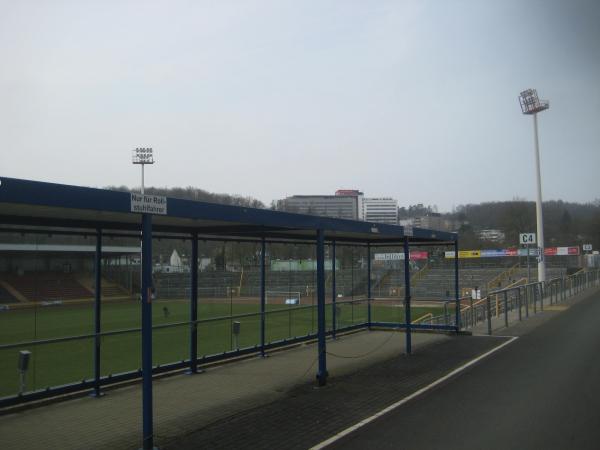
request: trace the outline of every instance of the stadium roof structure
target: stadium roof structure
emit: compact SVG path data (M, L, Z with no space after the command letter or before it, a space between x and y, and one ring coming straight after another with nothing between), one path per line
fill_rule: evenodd
M406 352L411 353L411 329L424 329L460 332L460 304L458 280L458 242L456 234L425 229L307 215L130 193L0 177L0 231L7 233L63 233L95 236L94 334L42 340L26 343L33 345L67 339L94 339L93 354L94 367L93 379L0 399L0 407L92 387L94 396L101 396L100 386L142 376L143 381L142 412L144 450L153 448L152 378L155 373L188 368L190 373L198 372L198 241L204 239L261 242L260 261L260 345L204 357L203 361L260 352L264 356L266 349L304 340L317 338L318 365L317 378L319 385L325 385L328 375L327 368L326 335L336 333L336 325L329 331L326 326L325 246L327 241L332 249L331 259L335 261L336 244L367 245L367 321L338 329L348 330L375 326L406 330ZM101 332L102 271L103 235L123 235L141 240L141 284L139 294L141 306L142 370L113 375L101 376L101 338L116 331ZM266 242L282 242L315 244L316 254L317 332L282 341L267 342L265 331L266 303L265 276ZM189 326L189 359L168 364L153 365L152 335L154 327L152 321L153 276L152 269L152 240L163 236L191 240L190 290L190 321L176 324ZM455 302L455 325L415 324L410 320L410 244L452 246L454 250ZM373 321L371 313L371 246L402 245L404 252L404 323ZM11 343L1 348L23 348L23 343ZM335 280L331 291L336 298ZM336 323L334 307L331 322Z
M412 244L453 244L458 236L454 233L412 227L411 232L401 226L333 218L202 202L172 198L167 198L165 206L166 214L153 215L153 232L180 233L196 233L200 236L214 236L245 239L261 237L289 240L314 240L316 230L323 230L326 240L330 241L378 244L402 243L406 236ZM8 178L0 178L0 224L60 227L85 229L124 230L139 231L142 213L132 212L132 193Z

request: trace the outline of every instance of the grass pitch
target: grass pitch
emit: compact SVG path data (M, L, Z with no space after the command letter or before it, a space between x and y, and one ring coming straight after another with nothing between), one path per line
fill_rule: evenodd
M18 350L30 350L32 355L26 379L26 391L34 390L93 378L93 357L94 339L90 337L62 342L32 345L0 350L0 396L15 395L19 390ZM0 344L5 344L93 334L93 304L66 305L0 312ZM233 320L241 324L238 346L242 348L258 345L260 341L260 325L259 306L256 302L235 303L228 299L207 303L199 303L198 319L214 319L198 324L198 356L216 354L235 349L235 339L231 332ZM266 318L266 342L317 333L317 315L316 304L297 308L269 303ZM135 370L141 367L141 332L135 331L122 334L103 336L101 342L101 374L106 375ZM153 330L153 364L164 364L189 359L189 324ZM106 302L102 304L101 324L103 332L140 328L141 310L139 302ZM153 325L183 322L189 320L189 300L170 300L153 302ZM338 327L367 322L367 303L345 304L338 305ZM374 303L372 307L372 321L403 322L404 308ZM412 317L416 318L429 312L440 314L440 308L412 308ZM332 308L329 303L326 307L327 330L332 328ZM231 317L240 314L253 314L239 318Z

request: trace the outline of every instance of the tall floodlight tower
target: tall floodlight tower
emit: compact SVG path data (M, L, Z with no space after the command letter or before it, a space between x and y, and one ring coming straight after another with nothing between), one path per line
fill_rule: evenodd
M153 148L137 148L132 151L132 160L133 164L137 164L141 165L141 194L144 195L144 166L147 164L154 164L153 153Z
M536 207L536 213L538 248L538 281L545 282L546 278L544 254L544 241L543 222L542 199L541 180L538 130L537 113L545 110L549 108L549 102L545 100L539 100L536 89L528 89L520 93L519 100L523 115L524 114L533 116L534 132L534 147L536 167L537 192Z

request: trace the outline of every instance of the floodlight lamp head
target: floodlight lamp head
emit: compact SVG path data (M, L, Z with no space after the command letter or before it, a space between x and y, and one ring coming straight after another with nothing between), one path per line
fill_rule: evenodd
M545 110L549 108L549 102L546 100L540 100L537 93L536 89L528 89L520 93L519 100L522 111L523 114L530 115Z
M132 151L132 160L133 164L154 164L153 153L153 148L137 148Z

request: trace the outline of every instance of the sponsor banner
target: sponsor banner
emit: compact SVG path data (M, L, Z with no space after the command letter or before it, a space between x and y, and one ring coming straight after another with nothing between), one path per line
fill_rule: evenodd
M537 248L530 248L528 249L524 248L520 248L522 249L518 249L518 256L526 257L529 250L529 255L532 256L537 257L539 252L539 249Z
M428 257L428 252L426 251L411 251L410 254L410 259L413 260L426 260Z
M544 256L565 256L580 255L580 249L577 245L572 247L549 247L544 249Z
M507 254L507 250L503 249L494 249L490 250L481 250L481 256L482 258L489 257L503 257L508 256Z
M404 253L375 253L374 256L374 260L377 261L389 261L404 260Z
M404 261L404 253L397 252L399 253L374 253L374 261ZM426 260L428 257L428 251L410 251L410 260Z
M518 256L519 257L526 257L528 253L532 257L537 257L539 254L539 248L535 247L528 248L491 249L479 250L469 250L459 251L458 254L459 259L472 258L510 257ZM576 246L569 247L549 247L544 249L544 256L575 256L580 255L580 247ZM443 256L447 259L451 259L455 257L455 251L445 251ZM412 252L411 253L411 259L413 259Z
M462 258L480 258L481 256L481 251L479 250L465 250L463 251L459 251L458 254L459 259Z

